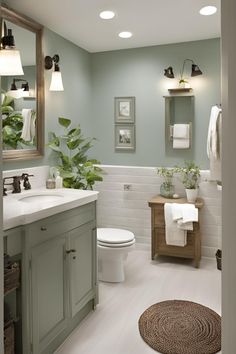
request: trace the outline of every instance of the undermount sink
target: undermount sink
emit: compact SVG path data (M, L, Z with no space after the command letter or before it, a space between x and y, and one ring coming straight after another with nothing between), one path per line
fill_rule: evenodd
M64 196L59 194L39 194L35 195L31 195L25 196L21 198L17 199L21 202L28 203L46 202L45 203L49 202L53 202L57 201L61 198L64 198Z

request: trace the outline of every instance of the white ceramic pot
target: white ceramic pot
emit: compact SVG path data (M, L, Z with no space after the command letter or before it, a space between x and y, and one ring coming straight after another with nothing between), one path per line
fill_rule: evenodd
M198 189L185 189L186 193L187 199L188 202L193 203L196 201L198 194Z

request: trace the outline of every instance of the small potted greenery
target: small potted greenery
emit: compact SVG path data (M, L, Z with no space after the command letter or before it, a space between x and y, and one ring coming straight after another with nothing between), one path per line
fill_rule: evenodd
M173 196L175 192L175 188L173 184L173 178L175 171L175 169L173 168L160 167L158 168L157 169L157 174L164 178L164 182L161 184L160 189L160 193L163 197L168 198L173 198Z
M197 198L198 192L200 174L200 170L199 166L196 165L194 161L185 161L184 166L182 167L177 167L176 166L175 171L180 174L181 180L185 188L186 192L187 200L190 202L195 202L196 198Z

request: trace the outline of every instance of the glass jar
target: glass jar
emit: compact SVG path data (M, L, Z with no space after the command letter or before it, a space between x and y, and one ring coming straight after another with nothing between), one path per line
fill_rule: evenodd
M175 186L170 182L163 182L160 187L160 195L166 198L173 198L173 196L175 193Z

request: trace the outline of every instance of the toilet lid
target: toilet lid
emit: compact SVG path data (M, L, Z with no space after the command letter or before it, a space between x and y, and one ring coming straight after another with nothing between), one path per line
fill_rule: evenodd
M98 228L97 231L97 240L98 240L100 244L124 244L129 243L134 240L134 234L131 232L127 230L120 229L106 228Z

